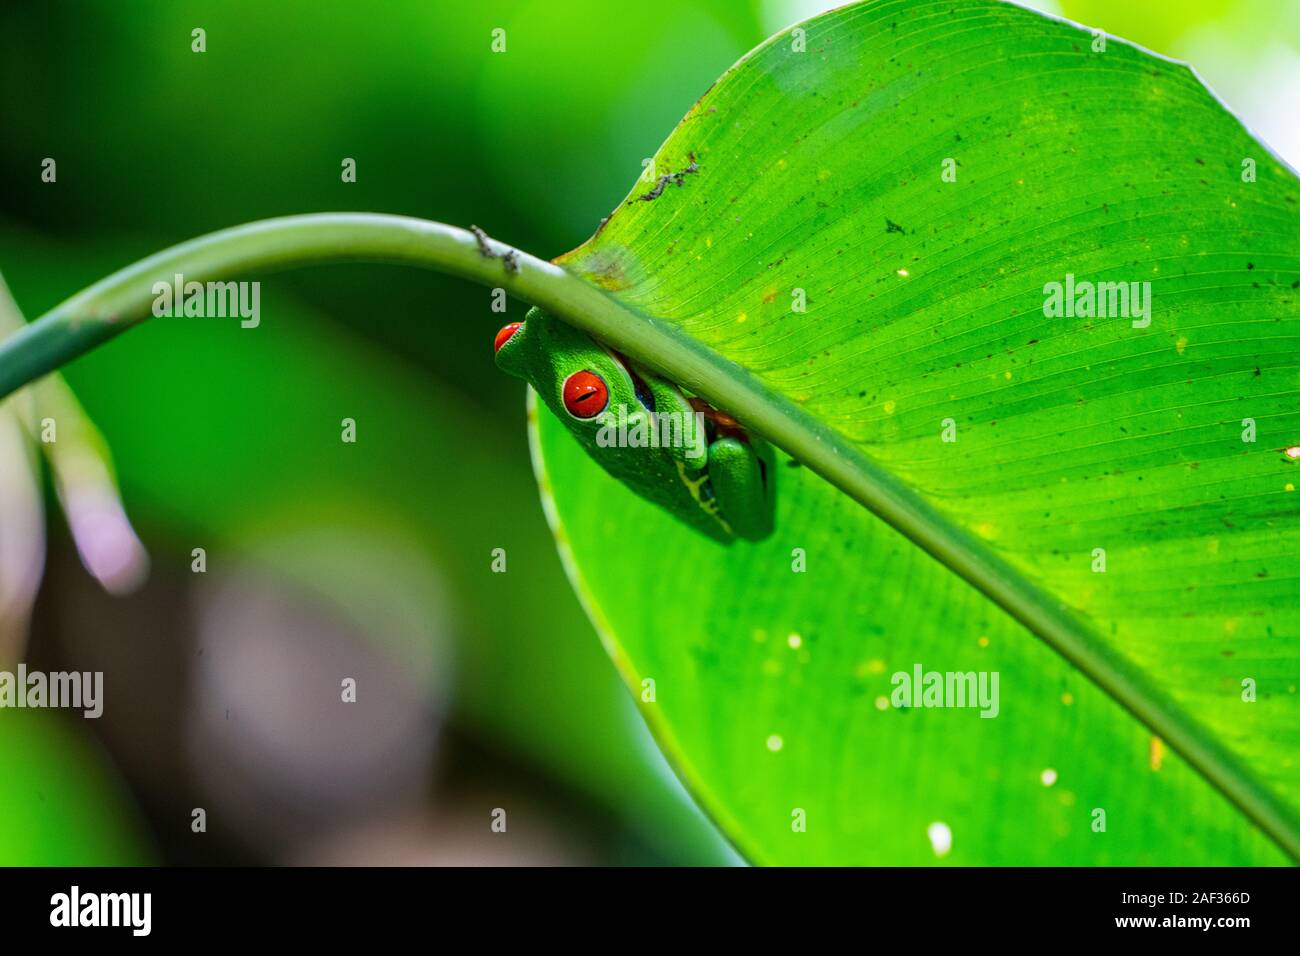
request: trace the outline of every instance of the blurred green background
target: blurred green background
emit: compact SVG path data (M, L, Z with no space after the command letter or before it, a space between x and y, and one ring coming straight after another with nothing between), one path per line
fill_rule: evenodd
M113 448L124 500L153 561L149 581L129 597L108 597L83 570L52 496L47 494L48 557L24 655L32 668L105 672L105 716L96 722L63 713L0 711L0 863L738 863L661 759L563 576L538 500L526 449L522 384L494 369L490 340L498 327L524 313L493 314L489 290L410 270L357 264L262 277L261 327L220 320L156 319L70 366L66 375ZM724 69L774 30L831 5L790 0L664 0L644 9L594 0L389 0L383 4L136 1L130 4L55 2L0 9L0 267L29 320L106 273L191 236L266 216L329 210L386 211L469 225L547 258L579 245L618 202L677 120ZM1300 149L1300 4L1239 0L1048 0L1033 4L1191 61L1251 128L1294 164ZM340 676L358 679L357 704L338 702ZM357 420L357 444L339 442L340 420ZM191 573L191 550L207 550L207 573ZM506 549L508 573L491 573L494 548ZM40 181L44 158L56 159L57 182ZM191 52L193 29L206 31L206 53ZM356 183L341 181L343 159L356 160ZM494 809L506 810L507 833L490 829ZM192 832L193 809L206 810L207 832ZM493 29L505 29L506 52L491 52Z

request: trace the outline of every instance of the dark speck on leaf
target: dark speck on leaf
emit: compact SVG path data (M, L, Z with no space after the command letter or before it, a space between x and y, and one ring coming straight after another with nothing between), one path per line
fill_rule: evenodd
M1255 267L1253 262L1249 262L1248 261L1247 266L1248 271L1254 269Z
M885 220L886 224L886 233L904 233L904 228L888 219Z
M799 460L791 459L787 461L787 467L794 468L798 468L802 467L802 464Z
M634 200L628 200L627 204L637 201L650 202L660 197L669 183L679 187L683 186L685 175L694 174L700 170L693 153L687 155L690 160L689 165L680 171L661 175L657 179L654 187Z

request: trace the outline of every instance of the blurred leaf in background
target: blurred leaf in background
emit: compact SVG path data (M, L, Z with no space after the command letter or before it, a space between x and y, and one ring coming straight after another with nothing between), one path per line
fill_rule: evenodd
M70 729L63 715L29 711L7 711L0 720L0 865L29 866L74 865L134 865L154 861L147 847L145 823L132 808L121 781L100 751L81 734Z

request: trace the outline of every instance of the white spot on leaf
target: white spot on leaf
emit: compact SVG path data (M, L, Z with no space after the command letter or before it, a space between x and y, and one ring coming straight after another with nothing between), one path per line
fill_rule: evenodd
M945 823L936 821L927 827L927 835L937 858L943 858L951 851L952 843L952 833L950 827Z

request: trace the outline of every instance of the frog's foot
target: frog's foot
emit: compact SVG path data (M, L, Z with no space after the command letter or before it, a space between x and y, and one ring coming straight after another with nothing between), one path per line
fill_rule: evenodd
M725 506L730 525L737 536L752 541L762 540L772 532L774 525L774 498L768 448L763 442L757 449L734 437L724 437L711 444L709 451L709 477L715 493Z
M694 471L689 470L683 462L677 460L676 465L683 484L702 510L716 520L725 533L726 538L734 537L735 533L728 521L723 517L713 483L707 467Z

